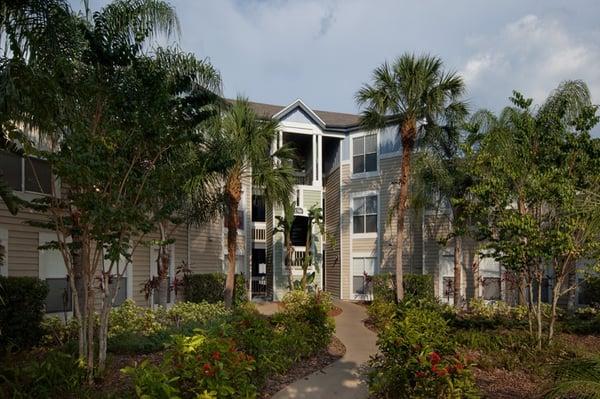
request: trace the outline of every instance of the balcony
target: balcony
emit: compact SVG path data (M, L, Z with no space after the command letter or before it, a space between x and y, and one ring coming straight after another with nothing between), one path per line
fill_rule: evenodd
M312 169L308 169L310 170L297 170L293 172L293 173L295 180L295 185L312 185L313 180L313 176Z
M253 222L252 227L252 237L253 241L258 242L265 242L266 240L266 223L264 222Z

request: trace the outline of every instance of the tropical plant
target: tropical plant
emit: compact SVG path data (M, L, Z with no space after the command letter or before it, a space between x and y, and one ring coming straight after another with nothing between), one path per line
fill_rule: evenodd
M395 126L402 145L402 161L399 179L400 188L395 199L393 208L396 213L396 277L397 301L404 297L402 280L403 274L403 264L404 222L406 211L410 180L411 157L420 134L441 124L450 110L457 113L466 107L460 100L465 88L462 78L454 73L444 72L442 62L439 58L426 55L419 57L405 53L390 64L386 62L374 70L371 84L366 84L356 93L356 99L359 105L364 107L361 118L362 124L367 129L379 129L388 126Z
M295 204L287 202L283 204L284 215L275 216L277 223L274 229L274 232L281 232L284 238L285 256L285 265L288 276L288 289L290 290L294 289L294 284L292 271L292 266L294 255L294 248L291 236L291 234L295 218Z
M227 165L221 173L223 181L223 194L225 222L227 229L227 242L228 258L227 275L224 293L224 299L226 307L231 307L233 295L239 220L238 211L242 196L243 184L251 180L253 185L261 188L267 205L284 204L288 202L294 184L291 163L293 153L290 147L284 145L271 154L269 150L277 133L278 122L274 120L261 120L252 108L247 99L239 97L222 117L215 119L214 137L226 150L221 153Z
M533 316L538 347L542 346L543 315L542 290L538 289L548 274L554 279L551 300L551 314L548 331L548 340L553 340L558 298L574 291L578 285L575 275L578 260L590 259L580 270L595 271L600 256L597 238L600 233L600 220L596 200L600 187L597 180L599 169L600 140L590 138L589 131L598 121L596 106L591 105L588 87L581 81L569 81L561 84L537 111L532 108L532 100L515 91L511 99L513 106L505 108L499 117L489 125L489 130L481 144L481 149L471 166L478 182L469 190L472 197L471 209L483 217L478 220L478 230L487 240L493 256L521 280L522 303L528 302L530 330L533 335Z
M600 359L596 357L589 359L573 359L562 362L555 367L555 376L556 380L553 387L546 393L545 397L549 399L574 398L589 399L596 399L600 398Z

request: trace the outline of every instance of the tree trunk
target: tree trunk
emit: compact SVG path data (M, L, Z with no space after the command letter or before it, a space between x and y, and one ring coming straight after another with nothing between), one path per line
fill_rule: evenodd
M541 302L542 294L542 277L538 275L537 277L538 281L537 304L537 333L538 349L542 350L542 300Z
M409 118L402 123L401 130L402 154L400 184L400 189L398 199L396 243L396 298L398 302L404 299L403 274L403 257L404 235L404 222L406 211L406 204L408 196L408 188L410 173L411 157L416 137L416 120L413 118Z
M480 296L480 255L479 250L476 250L474 254L473 260L471 268L472 268L473 280L473 287L474 293L473 295L474 299L478 299Z
M548 331L548 342L551 343L553 339L555 325L557 309L557 305L560 295L560 290L561 284L556 282L552 290L552 295L551 314Z
M107 274L103 274L103 282L102 286L103 290L102 306L100 316L100 322L98 334L98 371L100 375L104 372L106 363L107 345L108 319L109 313L112 306L112 297L109 287L109 277ZM117 278L115 293L118 291L119 282Z
M236 254L237 248L238 207L241 199L241 179L237 176L230 176L227 181L225 194L227 206L227 225L228 231L227 236L228 258L228 264L226 280L224 291L224 300L226 308L231 308L233 304L233 297L235 281Z
M463 264L462 259L462 238L458 236L454 236L454 290L453 295L454 305L456 308L460 308L462 304L462 264Z
M293 290L293 285L292 266L294 250L291 240L291 234L290 230L285 232L286 238L286 267L288 274L288 286L290 291Z
M167 239L163 222L159 222L160 241L158 257L156 261L157 265L158 287L157 285L158 302L159 306L167 307L169 284L168 278L169 272L169 259L168 248L166 244Z

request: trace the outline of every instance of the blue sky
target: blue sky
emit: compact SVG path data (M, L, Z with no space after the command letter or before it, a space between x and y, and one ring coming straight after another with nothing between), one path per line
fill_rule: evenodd
M472 110L484 107L497 111L505 104L514 88L540 102L564 79L583 79L589 84L595 104L600 102L600 0L541 0L537 1L511 0L422 0L418 1L372 0L173 0L182 27L178 45L184 50L194 52L198 58L208 58L223 74L225 96L245 95L256 101L280 104L287 104L300 97L311 107L332 111L358 112L353 96L362 83L369 81L371 72L376 66L405 52L436 54L443 59L447 68L461 73L467 82L468 92L467 98ZM92 8L100 7L106 1L90 0ZM71 0L76 7L81 6L77 0Z

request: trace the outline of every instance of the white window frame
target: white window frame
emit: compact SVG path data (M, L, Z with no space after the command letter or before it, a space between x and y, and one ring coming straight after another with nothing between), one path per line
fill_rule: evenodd
M351 179L357 179L375 177L379 176L380 172L380 150L379 146L380 134L379 129L374 131L361 131L350 135L349 152L350 157L349 161L351 170ZM354 139L363 137L372 135L376 136L376 171L354 173Z
M447 246L445 247L440 247L438 257L438 277L439 293L438 297L442 303L447 303L453 306L454 300L454 295L450 295L449 297L446 297L445 292L444 278L454 278L453 268L454 258L454 251L452 246ZM446 258L450 259L450 264L449 271L445 272L442 269L442 258ZM453 290L455 284L453 282Z
M169 252L169 271L168 275L171 280L169 283L169 291L173 282L175 277L175 244L171 244L166 247ZM149 249L150 257L150 279L157 276L155 251L160 247L156 245L151 245ZM173 305L176 301L174 292L171 292L170 298L171 300L167 302L167 305ZM151 307L155 307L154 300L154 291L153 289L149 297ZM128 280L128 286L129 284L129 278Z
M350 212L350 228L351 238L357 239L364 238L377 238L380 230L380 208L381 210L380 202L380 198L379 191L375 190L365 191L361 192L351 193L349 206ZM354 198L368 197L370 196L376 196L377 200L377 223L376 221L377 228L376 232L354 233Z
M67 268L65 264L65 276L59 276L49 273L48 272L42 262L41 256L39 256L41 251L47 251L45 250L38 249L38 277L44 281L49 278L58 278L67 277L68 273ZM38 232L38 245L44 245L49 242L58 240L56 233L48 231L44 231L42 232ZM71 310L66 312L68 318L73 316L73 308L75 305L71 292ZM46 314L51 315L63 314L65 312L60 311L56 312L46 312ZM67 281L68 289L71 289L69 284ZM60 250L53 250L56 251L60 253ZM64 265L64 258L63 263Z
M358 252L356 253L352 253L350 260L350 296L351 300L372 300L373 295L372 291L370 295L358 294L354 293L354 259L374 259L375 265L374 264L373 276L378 275L380 270L380 262L378 254L375 254L371 252Z
M133 299L133 262L127 264L127 270L125 276L127 279L127 285L125 286L126 292L126 299ZM104 249L102 255L104 264L104 268L107 272L110 265L110 263L105 263L108 261L104 258L105 254ZM118 269L120 266L121 261L126 261L125 257L121 255L120 257ZM119 287L122 288L122 286Z
M500 263L493 258L485 255L490 253L490 251L482 250L479 255L480 259L479 272L480 284L478 284L479 288L478 297L484 300L492 302L505 299L505 283L502 278L503 269ZM492 300L488 300L483 297L484 292L483 279L486 278L500 278L500 299ZM482 262L489 262L492 267L486 268L482 267Z
M0 243L4 248L3 262L0 266L0 276L8 277L9 261L9 254L8 233L8 229L4 227L0 226Z

